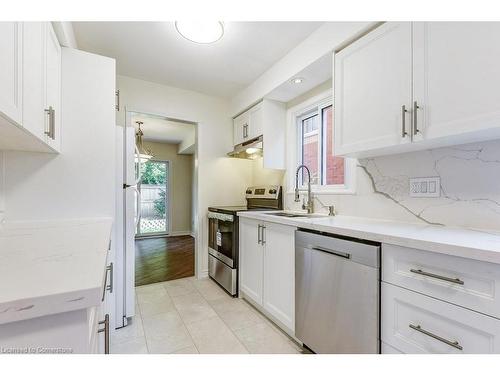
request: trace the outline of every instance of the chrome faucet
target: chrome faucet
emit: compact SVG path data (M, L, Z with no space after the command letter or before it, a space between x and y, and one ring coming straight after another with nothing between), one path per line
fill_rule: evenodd
M299 171L304 168L307 172L308 176L308 185L307 194L308 192L307 205L305 202L305 197L302 205L302 209L307 209L307 213L309 214L313 213L313 203L311 187L311 177L309 168L305 165L299 165L296 171L295 182L295 202L300 202L300 192L298 180L299 178Z

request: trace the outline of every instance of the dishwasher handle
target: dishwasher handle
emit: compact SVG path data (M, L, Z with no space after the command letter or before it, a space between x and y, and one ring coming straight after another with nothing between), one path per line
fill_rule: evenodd
M319 246L313 246L312 249L313 250L321 251L324 252L337 256L347 259L349 259L351 258L351 254L334 250Z

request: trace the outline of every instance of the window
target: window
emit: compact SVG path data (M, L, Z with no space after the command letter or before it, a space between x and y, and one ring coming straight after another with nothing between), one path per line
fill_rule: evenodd
M297 138L298 142L297 163L296 167L301 164L306 165L311 172L311 184L316 185L317 189L321 187L327 187L346 188L346 164L346 159L333 156L333 107L330 100L324 100L322 103L311 106L301 112L296 116L297 124ZM307 172L302 170L301 180L303 185L307 185Z

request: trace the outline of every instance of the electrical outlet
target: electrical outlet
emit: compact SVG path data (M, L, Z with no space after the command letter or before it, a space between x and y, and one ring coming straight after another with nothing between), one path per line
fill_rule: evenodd
M440 177L425 177L421 178L409 178L409 193L410 197L440 197Z

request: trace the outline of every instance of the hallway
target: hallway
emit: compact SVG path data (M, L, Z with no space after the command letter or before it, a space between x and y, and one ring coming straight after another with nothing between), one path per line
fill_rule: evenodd
M135 240L135 285L139 286L187 277L194 276L194 238L190 236L180 236L156 238L144 238Z

